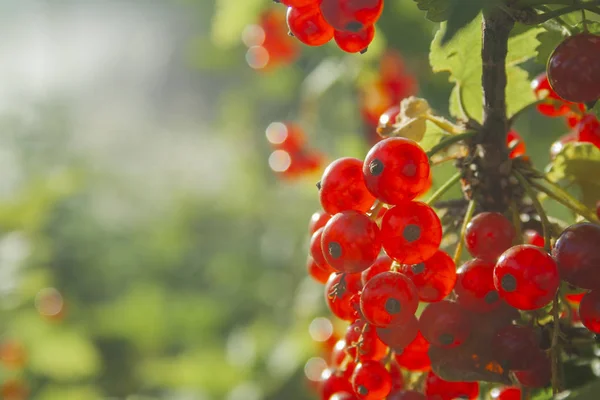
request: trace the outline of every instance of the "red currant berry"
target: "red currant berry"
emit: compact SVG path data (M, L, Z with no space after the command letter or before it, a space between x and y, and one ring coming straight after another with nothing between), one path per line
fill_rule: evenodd
M477 382L451 382L444 380L430 371L427 376L426 383L425 394L432 397L437 395L442 400L453 400L458 398L472 400L476 399L479 394L479 386Z
M580 142L585 142L594 144L596 147L600 148L600 122L595 115L589 114L583 117L580 121L577 126L578 133L578 137Z
M566 38L554 51L550 57L547 68L548 79L555 92L562 98L569 101L585 103L594 101L600 98L600 37L589 33L582 33Z
M334 30L324 19L318 6L309 6L300 8L289 7L287 13L287 22L290 32L303 43L310 46L319 46L328 42L333 38Z
M553 258L540 247L528 245L519 245L511 248L502 254L494 269L494 284L503 299L510 305L521 310L533 310L543 307L553 299L560 283L557 265Z
M374 195L386 204L399 204L405 201L414 199L418 195L426 190L430 171L430 165L427 155L419 145L412 140L394 137L383 140L371 148L364 161L363 172L367 188Z
M590 223L580 223L571 226L564 231L562 233L556 242L552 253L558 264L559 271L562 279L574 286L586 289L600 289L600 250L598 245L600 242L600 226Z
M383 112L379 118L378 129L384 129L389 127L396 123L396 119L400 113L400 107L396 105Z
M360 309L360 298L359 293L362 288L360 274L332 274L327 282L325 286L325 296L327 304L334 315L343 320L349 321L353 321L358 318Z
M521 390L516 387L507 387L503 388L495 388L490 391L491 398L494 400L521 400Z
M537 231L530 229L524 231L523 236L524 234L524 243L540 247L544 247L545 244L543 236L538 233Z
M420 332L418 332L417 337L403 350L395 349L395 357L397 362L401 367L411 371L425 371L429 370L431 366L431 362L428 355L430 345Z
M371 279L375 276L381 273L390 271L391 266L393 261L385 254L378 257L374 263L368 268L362 272L362 280L363 286Z
M345 375L339 371L334 370L330 369L326 369L322 374L322 385L321 390L322 400L329 400L332 395L339 392L348 392L352 393L352 387L350 382L347 377L343 376Z
M357 32L339 31L335 31L334 38L339 48L346 52L351 53L365 52L370 44L373 40L375 35L375 29L373 25L371 25L362 30Z
M586 328L595 333L600 333L600 292L592 291L583 296L579 306L579 314L581 321Z
M507 325L497 331L492 340L491 345L492 353L497 361L501 364L503 368L514 370L526 370L532 366L532 362L539 351L538 342L535 333L532 328L527 326Z
M335 344L332 350L329 364L333 367L336 368L340 367L346 357L347 344L345 339L339 339Z
M343 31L358 32L369 26L374 24L380 16L384 5L384 0L321 0L320 8L326 21L338 31Z
M314 213L311 217L309 224L309 233L311 236L315 232L320 228L324 227L331 217L332 216L328 214L323 211L319 211Z
M392 380L390 374L384 366L377 361L366 361L366 362L358 364L352 376L352 387L359 398L365 400L379 400L385 398L390 392L392 384Z
M515 376L520 384L527 387L536 388L545 387L550 382L551 374L551 363L549 357L542 351L538 351L532 361L532 365L529 369L521 371L514 371Z
M418 290L419 300L427 302L437 302L443 300L454 288L457 277L455 264L451 257L439 249L434 255L425 261L418 264L410 265L405 264L400 267L399 272L403 273L413 281Z
M419 329L428 342L435 346L448 348L455 347L463 343L469 336L471 332L471 320L469 317L457 303L448 301L440 301L442 302L432 303L427 306L422 313L419 319Z
M376 331L378 336L385 345L395 349L403 349L411 343L416 338L419 331L419 326L418 321L415 316L411 316L408 321L400 326L396 326L387 328L377 328Z
M405 390L397 392L390 394L387 398L387 400L427 400L427 398L421 393L415 391L409 390L403 391Z
M328 264L325 258L322 248L322 234L324 228L320 228L311 236L309 250L310 248L310 254L316 263L323 268L327 267Z
M408 322L417 310L418 302L418 297L416 288L410 279L401 273L389 271L379 274L372 278L364 287L360 297L361 310L365 318L374 325L380 327L399 326Z
M404 388L404 378L401 370L399 366L395 361L391 360L389 369L392 380L392 386L390 392L392 394L401 390Z
M327 264L323 267L319 266L310 255L307 260L307 267L309 275L316 281L323 284L327 283L328 280L331 274L337 272Z
M573 103L566 101L556 94L556 93L551 87L547 77L546 73L541 73L536 79L532 81L532 88L538 99L548 99L548 101L538 105L537 108L540 113L546 116L555 117L568 115L571 111L571 106ZM580 110L584 111L584 107L581 103L579 106Z
M342 272L355 273L362 272L374 263L381 249L380 233L376 223L364 214L354 211L346 211L333 216L323 229L322 240L322 245L325 261L334 268ZM311 245L311 252L313 248Z
M465 245L472 256L488 261L495 262L499 256L511 246L516 235L515 230L511 222L501 214L493 212L484 212L477 215L468 223L465 235Z
M318 5L319 1L320 0L279 0L281 3L290 7L298 7L298 8L310 6L314 6Z
M320 186L319 195L321 204L324 210L332 215L342 211L353 210L364 212L368 211L374 203L375 199L367 189L362 174L362 162L355 158L341 158L331 163L325 170L319 185Z
M353 394L346 392L339 392L334 394L328 399L331 400L360 400L352 393Z
M494 286L493 275L495 264L476 258L463 264L458 271L455 289L457 297L457 302L466 309L477 312L489 312L499 307L502 302L499 294Z
M348 354L354 359L357 359L361 361L372 360L380 360L385 356L387 349L386 345L380 340L375 329L363 320L358 320L349 326L346 332L345 341L350 345L347 349Z
M388 255L402 264L417 264L426 260L433 256L440 246L442 235L441 222L433 209L424 203L420 202L408 202L394 207L387 211L381 223L381 235L383 247Z
M510 150L509 157L512 159L526 154L526 145L521 136L516 132L517 131L512 130L508 132L506 140L507 147L513 150Z

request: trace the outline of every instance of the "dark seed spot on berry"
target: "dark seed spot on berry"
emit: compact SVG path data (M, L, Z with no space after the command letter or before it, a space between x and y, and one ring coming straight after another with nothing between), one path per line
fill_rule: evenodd
M484 297L484 301L488 304L492 304L499 300L499 295L497 291L489 291Z
M321 190L321 181L318 181L316 184L317 189L320 190Z
M516 290L517 285L516 278L511 274L507 274L502 277L501 282L501 286L504 290L508 292L512 292Z
M378 159L375 159L369 163L369 169L370 173L374 176L378 176L379 175L383 172L384 168L384 166L382 162Z
M401 311L401 307L400 303L397 299L393 298L389 298L386 302L385 304L385 308L388 313L393 315L398 313Z
M417 225L413 224L409 224L404 228L403 232L403 236L405 240L409 242L413 242L419 239L421 235L421 228Z
M420 263L412 266L411 269L414 274L418 274L422 273L425 269L425 265L424 263Z
M328 246L328 250L330 255L335 259L341 257L342 253L342 249L339 243L335 242L331 242Z
M288 36L292 37L296 36L290 31L288 31Z
M363 29L363 25L360 22L356 21L352 21L346 25L346 30L349 31L354 32L358 32L362 30Z
M445 333L439 336L439 340L442 345L447 345L445 346L452 344L454 341L454 336L448 333Z
M359 385L357 389L357 393L362 396L366 396L369 392L367 388L365 386L361 385Z

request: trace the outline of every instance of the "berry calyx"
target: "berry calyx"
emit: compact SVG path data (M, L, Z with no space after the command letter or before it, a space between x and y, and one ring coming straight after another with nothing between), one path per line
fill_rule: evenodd
M366 361L357 365L354 371L351 381L354 391L359 398L363 400L378 400L386 397L390 392L392 385L392 380L390 374L384 366L379 361Z
M560 283L557 265L553 258L540 247L529 245L519 245L511 248L501 255L494 269L494 285L501 296L509 305L521 310L533 310L543 307L553 299Z
M465 308L472 311L479 312L488 312L493 310L501 305L501 301L500 296L494 285L493 274L495 264L479 259L474 259L463 264L457 272L457 277L456 284L454 289L457 296L457 302Z
M484 212L477 215L468 223L465 235L465 245L471 255L478 258L488 261L495 262L498 257L511 246L516 235L515 229L510 221L500 213L492 212Z
M426 302L435 302L443 300L452 291L455 286L457 276L455 264L451 257L439 249L434 255L420 263L411 265L403 264L398 271L404 274L413 281L418 291L419 299Z
M373 277L364 287L360 297L360 302L361 310L366 320L378 327L382 327L399 326L409 321L416 311L418 304L418 297L416 288L410 279L401 273L389 271L379 274Z
M350 321L354 321L358 318L360 309L360 300L359 293L362 288L362 284L360 274L332 274L327 282L325 286L325 298L328 306L334 315L343 320Z
M324 18L318 6L315 5L298 8L294 7L289 7L287 13L287 22L290 32L303 43L310 46L320 46L325 44L333 38L334 31Z
M463 343L469 336L471 332L471 320L469 317L457 303L448 301L440 301L442 302L432 303L427 306L422 313L419 319L419 329L428 342L435 346L447 348L455 347Z
M600 226L590 223L580 223L571 226L563 231L556 242L554 247L552 253L557 262L561 278L572 285L586 289L600 289L600 252L598 246L600 242Z
M336 30L341 31L358 32L375 23L380 16L383 10L384 4L384 0L321 0L320 7L326 21Z
M386 345L380 340L375 328L367 323L363 320L357 320L348 327L345 337L345 341L348 345L347 352L353 359L357 359L361 361L372 360L380 360L385 356L387 349Z
M343 211L352 210L367 212L371 207L375 201L375 197L367 190L362 173L362 168L363 162L355 158L346 157L334 161L326 168L319 184L319 196L321 204L324 210L332 215Z
M370 44L373 40L375 35L375 29L373 25L371 25L357 32L339 31L334 31L334 39L340 49L346 52L351 53L365 52Z

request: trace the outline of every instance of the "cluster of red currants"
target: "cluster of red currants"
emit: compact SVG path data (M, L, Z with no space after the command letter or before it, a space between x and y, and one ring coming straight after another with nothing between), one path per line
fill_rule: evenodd
M339 47L343 50L350 53L365 52L375 36L375 30L374 25L382 13L384 4L383 0L274 0L288 6L287 21L290 33L303 43L312 46L324 45L333 38Z
M303 131L301 127L293 123L287 122L273 122L266 128L266 136L273 149L268 161L270 168L280 176L286 179L292 179L316 172L321 168L323 161L323 156L316 150L309 148L306 143L306 139Z
M428 204L414 200L428 188L430 167L427 155L415 142L402 138L387 138L376 144L368 153L364 161L352 158L338 159L327 167L318 185L320 201L324 211L314 214L310 226L311 237L308 267L311 276L325 285L325 297L332 314L350 323L344 338L339 341L332 352L329 368L324 372L321 390L322 400L359 399L415 399L450 400L459 397L475 399L480 389L477 382L448 382L434 372L454 370L469 373L478 380L485 380L485 375L505 378L489 380L506 382L510 371L524 387L544 387L550 382L551 366L539 329L525 323L530 316L519 313L544 308L554 300L562 278L567 284L592 291L582 296L579 312L583 324L594 332L600 332L600 281L595 270L600 264L600 254L594 246L600 243L600 226L589 223L577 224L565 230L556 242L551 256L544 248L544 240L536 231L526 231L523 238L519 238L511 222L500 213L484 212L477 215L467 224L464 241L472 258L457 269L454 260L439 248L442 240L442 227L436 213ZM424 372L421 391L405 390L402 370ZM497 388L498 399L520 395L519 388ZM419 309L419 302L429 303Z
M249 25L245 28L242 34L242 40L248 48L246 55L246 60L249 66L254 69L263 70L292 63L298 57L300 50L297 42L290 38L285 27L285 14L277 9L268 9L260 15L259 21L255 24Z

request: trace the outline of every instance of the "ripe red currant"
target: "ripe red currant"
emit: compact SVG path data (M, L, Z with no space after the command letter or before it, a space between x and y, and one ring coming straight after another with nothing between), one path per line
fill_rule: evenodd
M359 398L365 400L377 400L385 398L390 392L392 384L392 380L390 374L384 366L379 361L366 361L366 362L358 364L352 376L352 387Z
M430 173L430 165L427 155L417 143L409 139L393 137L383 140L372 147L365 159L363 169L366 185L370 192L385 203L394 205L413 199L418 195L426 190Z
M551 145L550 151L550 155L551 159L555 159L555 158L563 149L567 143L573 143L579 141L579 134L577 130L574 130L569 133L560 137L560 138Z
M585 103L594 101L600 98L600 37L589 33L581 33L567 38L556 48L550 57L547 68L548 79L555 92L562 98L569 101Z
M516 235L515 230L511 222L501 214L493 212L484 212L477 215L468 223L465 235L465 245L472 256L485 260L493 262L506 250L511 246Z
M281 2L281 3L290 7L298 7L298 8L310 6L314 6L318 5L319 1L320 0L276 0Z
M323 228L320 228L311 236L309 249L311 256L317 264L323 268L327 268L328 264L325 258L322 248L322 238Z
M494 286L493 275L495 264L476 258L465 263L458 269L455 291L457 298L457 302L466 309L477 312L489 312L499 307L502 303L499 294Z
M578 136L580 142L585 142L594 144L596 147L600 148L600 122L595 115L587 114L580 121L577 126Z
M315 5L299 8L293 7L289 7L287 13L287 22L290 32L303 43L310 46L320 46L330 41L333 37L334 31L332 27L327 23L318 7Z
M392 386L390 392L392 394L401 390L404 388L404 378L401 370L398 364L394 360L390 360L390 364L389 369L392 380Z
M319 195L321 204L324 210L332 215L342 211L351 210L366 212L370 209L375 200L372 194L367 190L362 173L362 162L355 158L341 158L331 163L325 170L322 178L318 186L320 186Z
M321 0L320 8L326 21L338 31L343 31L358 32L369 26L374 24L380 16L384 5L384 0Z
M379 118L378 127L380 129L386 128L396 123L396 119L400 112L400 107L396 105L383 112Z
M508 148L511 149L509 155L510 158L515 158L526 154L526 145L521 136L516 132L517 131L512 130L507 133L506 143Z
M322 245L325 261L334 268L342 272L355 273L362 272L374 263L381 249L381 242L379 229L376 223L364 214L354 211L346 211L337 214L331 218L323 229L322 240Z
M309 224L309 234L311 235L315 232L320 228L324 227L331 217L332 216L328 214L323 211L316 211L311 217Z
M364 287L360 297L361 310L365 318L374 325L380 327L399 326L408 322L410 318L414 315L418 305L418 297L416 288L410 279L401 273L389 271L379 274L369 280Z
M544 247L544 245L545 245L543 236L538 233L537 231L530 229L524 231L523 236L524 234L524 243L540 247Z
M468 338L471 333L471 320L469 317L457 303L448 301L440 301L442 302L432 303L427 306L422 313L419 319L419 329L428 342L435 346L448 348L455 347L463 343Z
M381 235L383 247L388 255L402 264L417 264L426 260L434 255L440 246L442 235L441 222L433 209L424 203L420 202L407 202L396 206L387 211L381 223Z
M580 223L571 226L564 231L562 233L556 242L552 253L557 262L561 277L565 281L577 287L588 289L600 289L600 250L598 245L600 242L600 226L590 223Z
M337 371L332 369L326 369L322 374L322 385L321 390L322 400L329 400L332 395L339 392L348 392L352 393L353 390L350 381L344 375L341 371Z
M360 309L360 298L359 293L362 288L362 284L360 274L332 274L327 282L325 286L325 297L327 304L334 315L343 320L349 321L353 321L358 318Z
M476 399L479 394L479 384L476 382L451 382L444 380L430 371L427 376L426 383L425 394L432 397L437 395L442 400L453 400L458 398L472 400Z
M418 320L412 315L405 323L399 326L394 326L387 328L377 328L376 331L378 336L384 344L394 349L403 349L411 343L416 338L419 331L419 327Z
M425 261L418 264L410 265L405 264L400 267L399 271L411 279L415 285L418 291L419 299L426 302L435 302L443 300L454 288L457 277L455 264L451 257L439 249L436 253Z
M353 393L345 392L338 392L334 394L327 400L360 400Z
M495 388L490 391L491 398L494 400L521 400L521 389L514 387L507 387L503 388Z
M428 355L430 345L420 332L418 332L417 337L407 346L402 350L394 349L396 354L395 357L397 362L401 367L411 371L428 371L431 367L431 362Z
M329 278L332 273L337 272L327 264L323 267L319 266L310 255L307 260L307 269L310 276L318 282L323 284L327 283Z
M349 345L347 349L348 354L354 359L357 359L361 361L372 360L380 360L385 356L387 349L386 345L381 341L374 327L359 319L350 325L346 331L345 340Z
M538 388L545 387L550 382L551 374L551 362L545 352L538 351L532 361L532 365L529 369L521 371L514 371L515 376L520 384L527 387Z
M566 101L556 94L556 93L551 87L547 77L546 73L542 73L537 78L532 81L532 88L538 99L548 99L548 101L538 105L537 107L539 112L544 115L551 117L565 116L572 112L571 106L573 103ZM585 109L583 105L579 103L578 107L582 111Z
M368 268L362 272L362 280L363 286L371 279L375 276L383 272L391 271L390 270L392 264L392 260L387 255L383 254L377 258L375 262Z
M375 35L375 29L373 25L365 27L366 28L357 32L339 31L335 31L334 38L339 48L348 53L357 53L366 51L368 47L373 40Z
M600 333L600 292L595 291L591 291L583 296L579 306L579 314L581 321L586 328L595 333Z
M511 248L502 254L494 269L494 284L503 299L510 305L521 310L533 310L543 307L552 300L560 284L560 280L556 263L550 255L543 249L536 246L526 245L519 245Z
M532 362L539 351L538 342L535 333L532 328L527 326L507 325L497 331L492 340L491 345L492 353L497 361L499 361L503 368L514 370L525 370L532 367Z

